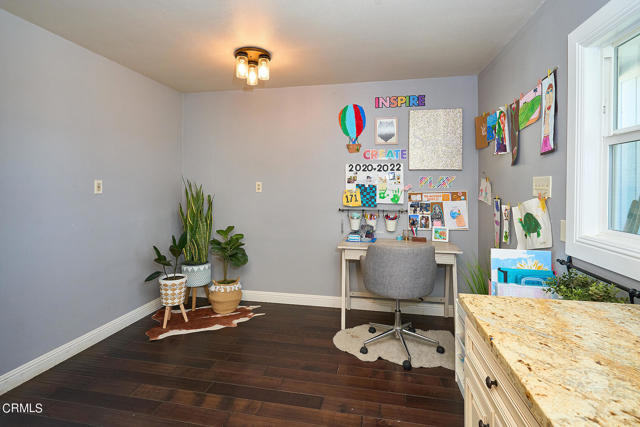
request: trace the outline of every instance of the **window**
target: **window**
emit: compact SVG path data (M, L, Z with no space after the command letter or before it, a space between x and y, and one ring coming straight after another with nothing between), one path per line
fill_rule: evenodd
M614 108L612 132L605 134L605 142L609 144L608 152L610 173L609 178L609 196L608 229L616 231L634 234L640 234L640 141L635 140L635 133L630 131L640 126L640 34L636 34L613 46L613 55L614 72L612 82L604 81L605 85L613 85L614 98L613 103ZM605 53L603 64L606 67L610 60ZM614 133L622 138L611 138Z
M626 0L612 0L570 34L568 42L569 60L568 82L567 175L567 254L640 281L640 3Z

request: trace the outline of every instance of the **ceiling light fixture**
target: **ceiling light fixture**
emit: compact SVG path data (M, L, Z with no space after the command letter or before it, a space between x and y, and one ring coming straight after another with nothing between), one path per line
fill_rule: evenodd
M269 52L264 49L256 47L243 47L235 50L234 54L235 58L235 70L236 78L245 79L248 85L253 86L257 85L259 80L269 80L270 76L270 66L271 56Z

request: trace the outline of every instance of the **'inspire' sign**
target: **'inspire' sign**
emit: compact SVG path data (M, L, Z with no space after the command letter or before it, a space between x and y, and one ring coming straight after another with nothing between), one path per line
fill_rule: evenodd
M426 95L408 95L404 96L378 97L375 97L375 108L386 108L409 107L418 107L425 106L425 99Z

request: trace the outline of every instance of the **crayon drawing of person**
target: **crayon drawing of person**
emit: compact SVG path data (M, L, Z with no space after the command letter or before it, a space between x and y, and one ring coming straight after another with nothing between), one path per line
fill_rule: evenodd
M550 122L551 114L553 114L552 109L554 105L554 88L553 83L549 83L545 92L545 108L544 113L543 136L541 148L541 153L545 153L554 150L553 143L550 136L551 127Z
M500 109L496 113L498 117L496 129L496 141L495 152L496 154L509 152L507 145L508 132L506 122L506 114L504 110Z

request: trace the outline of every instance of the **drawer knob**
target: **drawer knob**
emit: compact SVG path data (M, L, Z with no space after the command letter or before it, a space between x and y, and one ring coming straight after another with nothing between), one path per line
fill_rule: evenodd
M478 423L478 427L490 427L488 423L484 424L481 418Z
M493 380L493 382L488 375L485 380L485 381L487 388L491 389L493 385L494 386L498 386L498 384L497 380Z

